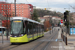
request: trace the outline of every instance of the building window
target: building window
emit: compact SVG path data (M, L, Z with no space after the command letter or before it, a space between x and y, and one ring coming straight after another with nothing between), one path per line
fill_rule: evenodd
M8 8L7 7L7 9L8 9Z
M2 4L1 6L3 6Z
M0 8L3 9L3 8L4 7Z
M22 14L23 14L23 13L22 12Z
M10 8L10 5L9 6Z
M28 4L29 8L31 7L29 6Z
M3 14L3 13L4 12L0 13Z
M14 7L14 6L13 5L13 7Z
M9 9L10 9L10 8L9 7Z
M7 6L8 8L8 5Z
M13 9L13 11L14 11L14 10Z
M10 9L9 11L11 11Z
M11 16L10 14L9 16Z
M23 6L22 5L22 7L23 7Z
M2 11L3 11L3 10L2 9Z
M31 8L30 9L31 11Z
M19 7L20 7L20 6L19 5Z
M23 10L22 11L23 13Z
M13 9L14 9L14 8L13 7Z
M6 6L5 4L4 6Z

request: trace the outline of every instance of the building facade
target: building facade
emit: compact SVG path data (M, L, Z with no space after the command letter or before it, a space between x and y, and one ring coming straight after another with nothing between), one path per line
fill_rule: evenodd
M30 4L23 4L19 3L21 4L16 4L16 16L26 17L27 18L31 18L31 14L33 11L33 6ZM11 17L15 16L15 5L12 3L10 3L0 2L0 14L1 14L5 17Z
M9 17L14 17L15 15L15 7L14 3L12 3L0 2L0 13L4 19L5 16L7 18L5 20L1 20L2 22L2 26L7 27L8 29L9 25L10 25ZM29 4L25 4L19 3L20 4L16 4L16 16L24 17L29 18L31 19L32 17L31 16L33 12L33 5ZM7 26L7 25L8 25L8 26Z

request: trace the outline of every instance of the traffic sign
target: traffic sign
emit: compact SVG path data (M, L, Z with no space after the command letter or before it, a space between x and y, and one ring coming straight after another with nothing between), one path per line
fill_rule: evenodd
M61 20L61 23L63 23L63 20Z

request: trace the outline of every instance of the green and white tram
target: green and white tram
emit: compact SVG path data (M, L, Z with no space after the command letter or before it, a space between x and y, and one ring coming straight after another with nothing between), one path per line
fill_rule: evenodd
M19 43L28 42L32 40L37 39L39 37L45 36L44 35L43 31L44 33L44 25L38 22L27 18L21 17L12 17L11 19L10 17L11 25L11 29L10 42L13 43Z

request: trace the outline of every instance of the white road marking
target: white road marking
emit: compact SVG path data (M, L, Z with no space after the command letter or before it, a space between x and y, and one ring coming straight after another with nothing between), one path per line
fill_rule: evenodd
M61 37L61 30L59 30L58 35L58 39L62 38Z
M51 31L49 31L43 34L47 34Z
M59 42L59 50L64 50L64 45L63 47L62 42ZM61 28L58 33L58 39L61 39Z
M63 47L61 42L59 42L59 50L64 50L64 47Z

